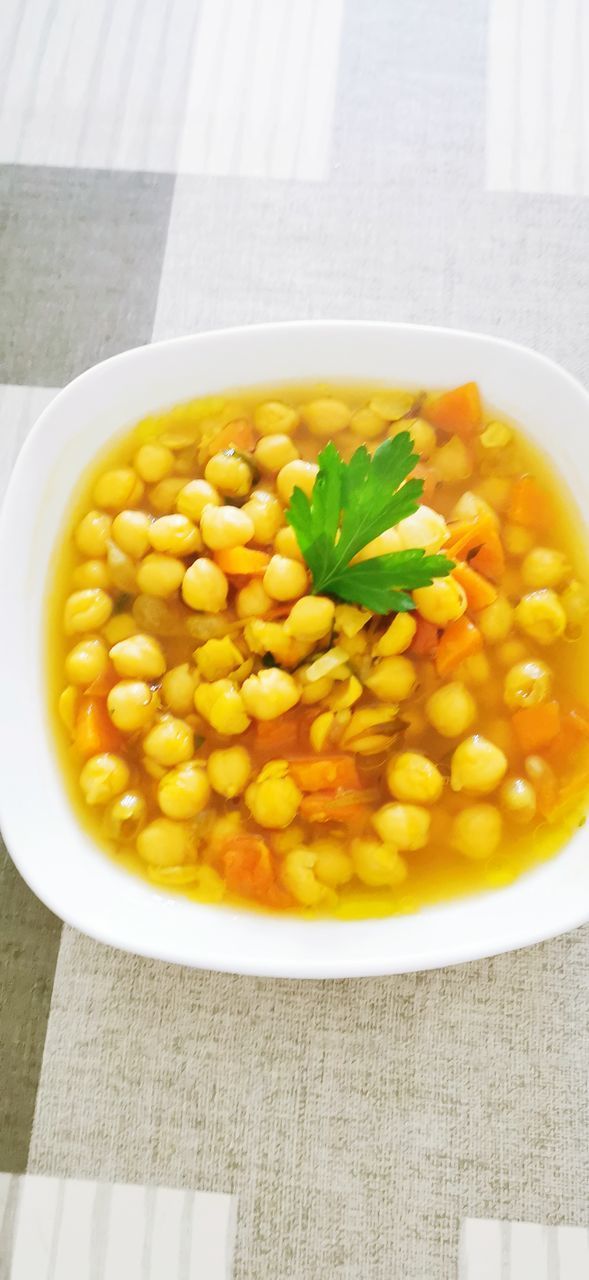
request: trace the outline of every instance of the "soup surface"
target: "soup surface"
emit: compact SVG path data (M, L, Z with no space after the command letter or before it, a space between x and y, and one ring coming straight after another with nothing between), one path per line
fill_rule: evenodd
M585 708L588 599L583 531L562 483L519 429L482 407L475 384L442 393L359 386L288 386L196 400L144 420L116 440L81 483L57 554L50 594L50 692L64 774L79 812L98 843L129 869L198 900L346 918L414 911L426 904L508 882L561 846L584 817L589 789L589 713Z

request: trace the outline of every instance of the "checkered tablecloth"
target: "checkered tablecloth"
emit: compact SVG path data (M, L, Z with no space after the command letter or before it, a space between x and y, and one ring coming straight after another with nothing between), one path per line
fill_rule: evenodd
M21 440L56 388L97 360L135 344L225 324L319 316L424 321L499 333L539 348L582 377L589 375L589 0L2 0L0 7L0 478L4 485ZM465 1218L588 1226L589 929L520 953L441 972L367 981L291 983L191 972L110 951L62 926L31 895L6 859L0 878L0 1168L6 1172L197 1190L238 1197L235 1280L454 1280Z

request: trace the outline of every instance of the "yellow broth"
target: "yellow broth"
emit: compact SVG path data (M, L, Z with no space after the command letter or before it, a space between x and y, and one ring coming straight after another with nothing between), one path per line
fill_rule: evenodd
M427 420L436 417L434 394L354 384L301 384L236 392L183 404L140 422L113 441L80 481L56 555L48 596L49 704L66 785L80 819L100 846L130 871L195 900L343 918L400 913L507 883L560 849L586 813L589 776L586 643L588 610L586 548L580 516L553 466L512 422L484 409L478 426L463 438ZM288 600L259 590L272 576L227 573L227 606L212 613L184 602L182 582L169 581L166 596L140 589L150 554L174 560L180 579L197 559L223 560L224 550L203 543L199 517L192 520L194 547L158 551L166 530L152 531L157 519L193 508L178 495L221 453L239 461L238 494L216 488L217 512L250 510L251 494L261 490L272 498L244 549L284 556L286 524L276 461L293 456L313 463L330 435L346 460L365 438L369 450L409 426L420 458L425 508L445 517L442 552L469 520L497 531L505 566L480 575L498 601L464 611L482 637L480 650L441 674L438 647L450 625L436 625L432 652L421 654L415 635L388 654L402 659L391 675L394 695L378 696L368 683L383 661L382 639L394 617L369 616L354 635L342 631L340 601L326 633L312 641L286 635L292 609L311 584L301 585L301 556L286 556L296 567ZM229 727L211 724L203 688L214 684L202 647L227 636L239 653L225 679L242 708ZM453 753L475 734L505 756L505 769L490 789L453 789ZM297 704L263 721L253 712L251 691L243 729L237 729L250 678L269 670L284 671L297 690ZM405 789L390 790L395 761L407 753L426 758L441 781L440 795L405 797ZM531 592L530 582L556 600L557 634L541 644L518 606ZM432 693L451 684L472 716L457 733L438 732L430 713ZM513 717L524 707L548 705L550 739L529 750L518 739ZM550 519L524 525L511 518L521 477L531 477ZM150 636L163 659L156 675L148 645L148 674L126 674L124 644L137 634ZM271 812L254 803L260 772L274 760L280 787L291 786ZM92 613L79 629L68 598L95 587L110 617ZM318 658L343 645L346 652L334 677L308 682L305 672ZM129 493L108 490L112 470L139 467L146 478ZM149 708L128 707L114 689L129 679L148 688ZM512 703L520 663L535 664L529 703ZM107 513L102 541L79 526L91 509ZM375 735L349 736L353 716L374 711ZM317 793L317 764L336 758L336 776ZM259 433L267 402L278 405L276 431ZM145 753L154 727L167 726L156 755ZM106 753L120 763L105 779L95 761ZM325 745L312 725L322 715L331 721ZM113 726L112 700L119 696L125 728ZM232 769L236 772L234 796L220 794ZM183 723L184 744L174 744L172 720ZM481 555L472 552L456 561L475 569ZM116 523L117 514L131 510L142 515ZM209 756L239 747L238 757ZM300 798L292 815L293 779ZM511 705L505 704L508 676L512 687ZM409 663L415 684L406 689ZM307 769L313 788L300 782ZM378 818L391 805L395 814Z

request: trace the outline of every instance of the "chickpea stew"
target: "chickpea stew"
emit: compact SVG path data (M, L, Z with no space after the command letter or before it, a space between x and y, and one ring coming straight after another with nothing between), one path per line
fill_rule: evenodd
M364 386L288 386L196 400L144 420L120 437L81 483L56 560L50 595L50 698L65 777L78 811L97 842L130 870L199 901L349 918L398 913L508 882L558 850L585 816L589 793L589 721L586 656L589 596L583 535L569 495L546 461L513 423L485 411L474 383L442 393Z

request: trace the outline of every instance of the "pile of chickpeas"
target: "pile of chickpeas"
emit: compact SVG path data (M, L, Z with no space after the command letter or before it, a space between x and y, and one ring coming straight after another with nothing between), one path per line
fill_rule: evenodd
M509 520L509 494L531 453L510 425L492 419L472 443L439 434L419 411L424 398L407 391L337 391L303 398L299 389L269 399L249 393L236 401L193 402L137 425L84 487L57 565L54 597L63 602L61 618L52 625L59 712L68 742L67 765L97 839L158 885L182 890L201 900L357 915L406 909L447 896L445 877L456 891L492 883L489 870L500 853L506 879L533 860L534 834L548 821L537 800L547 779L559 786L553 759L519 750L510 719L516 710L558 698L567 685L571 651L582 641L589 596L574 569L573 547L549 545L546 536ZM429 482L428 502L365 548L356 559L416 546L430 553L444 549L454 522L490 515L501 537L507 565L493 602L473 616L485 646L444 678L437 671L435 653L419 650L419 622L431 623L439 635L469 610L465 588L451 575L413 592L415 611L385 617L313 592L309 573L285 513L295 486L312 495L321 444L332 438L346 459L362 440L370 446L408 429ZM260 553L254 573L235 571L230 554L242 549Z

